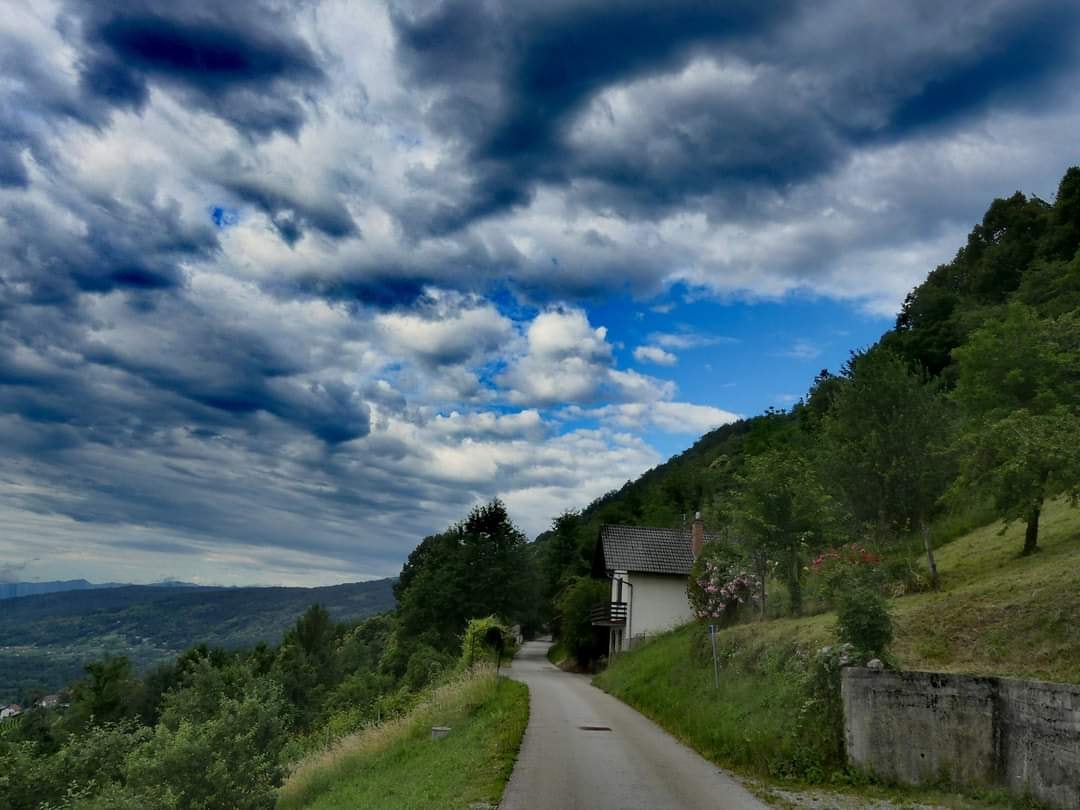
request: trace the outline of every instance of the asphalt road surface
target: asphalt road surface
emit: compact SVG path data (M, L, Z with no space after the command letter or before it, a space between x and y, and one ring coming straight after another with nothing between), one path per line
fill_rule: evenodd
M686 747L643 715L591 685L587 677L563 672L546 661L547 642L527 642L515 659L509 674L528 685L530 692L530 716L520 755L499 810L680 810L762 810L766 807L733 778Z

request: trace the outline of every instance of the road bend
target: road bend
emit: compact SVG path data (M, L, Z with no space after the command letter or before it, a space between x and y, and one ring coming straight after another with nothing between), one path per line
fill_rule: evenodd
M639 810L764 810L767 806L752 796L738 781L685 746L640 713L591 685L588 677L564 672L546 661L547 642L527 642L513 662L509 675L527 684L530 692L530 716L519 757L499 810Z

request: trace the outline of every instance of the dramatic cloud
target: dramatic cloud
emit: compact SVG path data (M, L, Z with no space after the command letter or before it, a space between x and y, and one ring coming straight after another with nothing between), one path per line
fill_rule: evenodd
M72 2L71 12L80 19L83 50L80 56L80 84L86 93L114 106L143 110L155 85L181 93L187 101L227 121L247 133L262 136L280 130L294 135L304 123L304 110L296 97L303 86L318 82L323 75L307 42L291 33L283 35L289 20L269 3L251 2L224 5L198 2L173 3L157 0Z
M0 17L0 487L0 570L31 576L316 583L394 573L413 544L487 497L502 496L528 531L641 473L703 432L797 390L798 380L769 380L753 401L725 398L749 389L755 363L824 362L839 341L757 306L824 300L851 319L889 317L926 270L950 257L991 199L1021 189L1047 197L1077 152L1080 8L1066 0L883 4L860 2L550 2L209 0L42 0L8 5Z

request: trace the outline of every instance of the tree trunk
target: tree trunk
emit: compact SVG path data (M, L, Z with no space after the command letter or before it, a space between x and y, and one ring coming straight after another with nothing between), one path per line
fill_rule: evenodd
M799 565L800 561L797 549L792 549L789 567L789 593L790 597L792 614L800 617L802 609L802 597Z
M767 558L762 554L757 566L760 585L760 618L763 622L766 617L766 580L768 569Z
M1042 504L1041 498L1029 514L1027 520L1024 545L1022 554L1026 556L1038 551L1038 543L1039 523Z
M924 546L927 556L932 586L936 590L939 584L938 573L932 547L930 536L930 529L927 523L923 521L921 526Z

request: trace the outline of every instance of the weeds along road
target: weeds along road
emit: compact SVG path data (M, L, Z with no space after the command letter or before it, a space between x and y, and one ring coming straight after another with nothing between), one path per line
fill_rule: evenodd
M499 810L699 810L762 810L767 806L752 796L739 782L685 746L644 716L590 684L588 677L563 672L546 661L547 642L527 642L512 664L509 675L527 684L530 692L530 717L518 760Z

